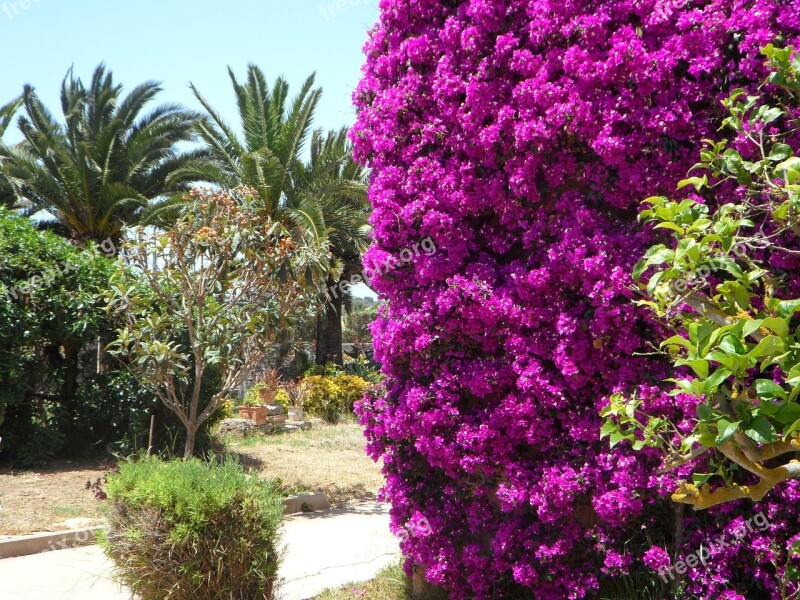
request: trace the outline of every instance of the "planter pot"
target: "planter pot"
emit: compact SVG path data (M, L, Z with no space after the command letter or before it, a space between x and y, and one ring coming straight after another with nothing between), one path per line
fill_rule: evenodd
M303 421L303 407L294 407L290 406L287 410L289 420L298 422Z
M277 390L259 389L259 395L260 401L265 405L271 404L273 403L277 393Z
M261 425L266 424L267 420L266 408L262 406L257 407L239 407L239 413L241 418L247 419L253 422L257 425Z

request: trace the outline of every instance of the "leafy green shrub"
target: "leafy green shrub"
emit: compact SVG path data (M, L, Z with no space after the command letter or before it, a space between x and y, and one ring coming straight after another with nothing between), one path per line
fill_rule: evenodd
M210 464L197 460L162 462L154 458L144 458L138 461L122 463L118 471L108 477L108 529L101 542L108 556L115 562L119 579L143 600L186 600L258 598L271 599L275 597L280 560L280 528L283 511L282 499L274 484L249 476L236 463Z
M78 248L52 233L39 231L32 221L0 207L0 435L3 439L3 458L9 458L20 466L31 466L46 460L56 453L74 454L108 440L108 430L103 426L112 420L107 416L116 409L111 393L101 393L89 403L84 403L83 390L91 386L96 372L96 340L108 336L109 328L100 296L107 285L112 269L112 246Z
M352 414L354 403L363 397L370 384L362 378L352 375L340 374L333 377L314 375L305 378L308 388L308 394L304 409L311 415L320 417L330 423L338 423L345 415Z

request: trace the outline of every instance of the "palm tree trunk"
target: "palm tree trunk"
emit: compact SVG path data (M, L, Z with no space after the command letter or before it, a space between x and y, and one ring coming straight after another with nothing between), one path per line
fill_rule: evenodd
M318 317L316 334L317 342L316 365L323 365L332 362L339 366L343 366L344 362L342 349L343 335L342 321L344 300L341 292L336 287L337 292L326 306L324 319ZM327 282L328 290L338 283L329 278Z

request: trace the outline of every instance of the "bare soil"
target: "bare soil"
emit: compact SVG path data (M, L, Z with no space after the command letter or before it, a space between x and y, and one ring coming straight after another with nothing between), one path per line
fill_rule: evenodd
M24 471L0 468L0 535L15 535L35 532L60 531L95 524L100 517L101 503L95 499L91 491L84 489L88 480L95 481L107 471L111 464L102 464L95 461L56 461L44 468Z

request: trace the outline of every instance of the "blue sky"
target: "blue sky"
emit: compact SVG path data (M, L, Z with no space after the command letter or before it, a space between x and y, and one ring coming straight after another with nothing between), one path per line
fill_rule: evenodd
M368 31L378 18L377 0L131 0L0 0L0 38L8 49L0 69L0 104L19 94L24 83L31 83L51 110L60 114L58 99L59 85L70 65L84 81L88 81L96 65L103 61L113 72L116 79L128 89L148 79L164 82L160 101L174 101L199 109L187 85L191 81L231 121L235 116L235 103L226 70L229 64L241 77L249 61L261 66L270 81L279 75L285 76L294 90L315 70L324 92L316 124L329 129L351 124L355 119L350 97L358 81L363 58L362 50ZM17 141L18 135L9 130L7 141Z

